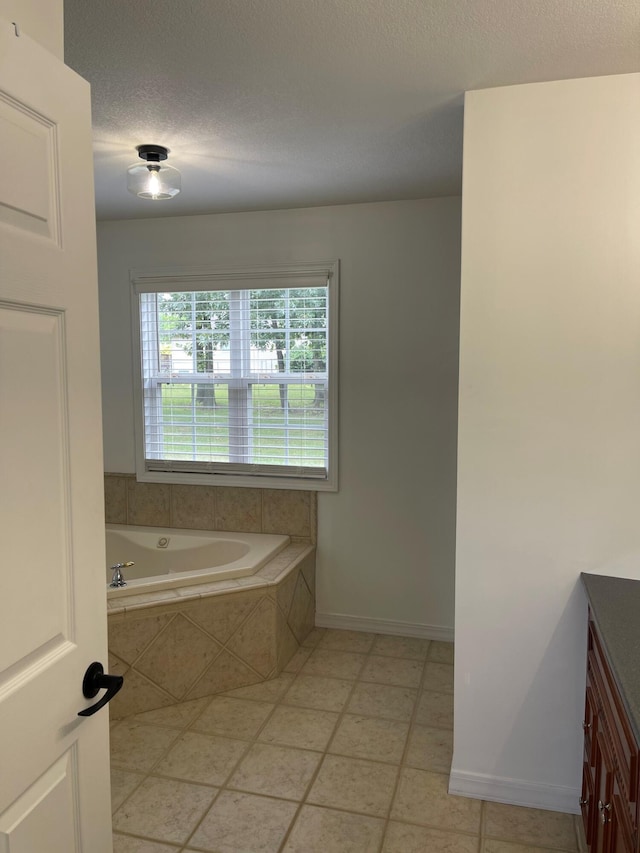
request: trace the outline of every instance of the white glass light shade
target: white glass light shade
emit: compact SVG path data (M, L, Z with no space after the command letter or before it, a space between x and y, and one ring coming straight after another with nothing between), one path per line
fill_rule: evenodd
M130 166L127 171L127 189L133 194L145 199L159 200L172 198L181 191L181 175L179 170L165 163L153 162L138 162Z

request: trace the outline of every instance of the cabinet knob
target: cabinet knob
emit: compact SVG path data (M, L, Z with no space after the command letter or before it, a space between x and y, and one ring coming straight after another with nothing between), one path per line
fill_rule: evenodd
M611 803L603 803L601 799L598 802L598 808L601 813L601 821L603 825L606 825L609 819L608 813L611 809Z

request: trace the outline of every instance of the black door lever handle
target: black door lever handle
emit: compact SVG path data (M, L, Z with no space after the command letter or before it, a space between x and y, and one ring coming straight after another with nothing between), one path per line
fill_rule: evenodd
M83 695L89 699L95 697L98 693L100 689L106 689L104 696L95 704L79 712L77 716L91 716L103 707L116 695L123 685L124 680L123 676L119 676L104 674L104 669L101 663L97 662L93 662L88 668L84 676L82 687Z

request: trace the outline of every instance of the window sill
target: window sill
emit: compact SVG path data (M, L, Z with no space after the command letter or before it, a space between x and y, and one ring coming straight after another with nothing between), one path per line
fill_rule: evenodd
M262 476L195 473L190 474L173 472L150 472L145 470L137 472L136 478L139 482L191 485L199 485L292 490L338 492L337 478L329 476L327 480Z

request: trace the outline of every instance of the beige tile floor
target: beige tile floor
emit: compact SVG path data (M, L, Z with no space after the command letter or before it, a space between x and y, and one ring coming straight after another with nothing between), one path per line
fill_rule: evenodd
M115 723L111 732L114 853L171 853L193 851L213 853L513 853L578 850L574 816L449 796L447 787L452 748L453 647L448 643L344 631L316 629L279 679L131 717Z

